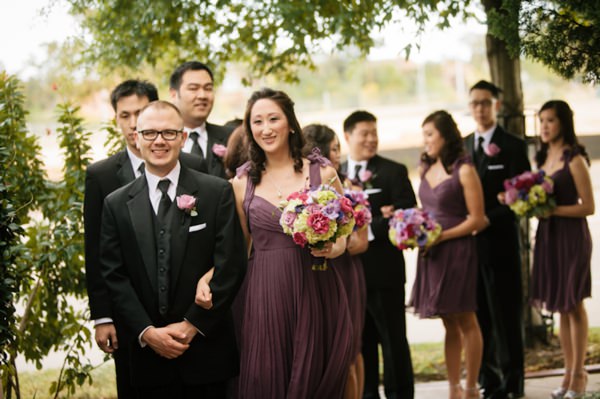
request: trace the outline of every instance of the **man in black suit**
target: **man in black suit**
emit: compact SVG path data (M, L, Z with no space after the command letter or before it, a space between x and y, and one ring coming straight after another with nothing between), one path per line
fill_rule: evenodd
M506 206L499 203L497 195L504 190L503 181L530 169L526 145L523 139L508 133L497 124L497 114L501 105L499 98L500 89L488 81L479 81L470 90L470 108L477 125L476 131L465 138L465 144L475 163L483 185L486 215L490 223L489 227L478 235L478 240L480 263L478 285L478 318L484 342L484 351L479 380L486 398L522 397L524 393L524 359L521 269L517 223L514 213Z
M118 394L120 398L132 397L128 360L124 341L119 342L114 323L109 295L100 272L99 247L102 206L105 197L118 188L132 181L143 173L143 160L134 140L134 131L140 110L150 102L159 99L155 86L148 82L137 80L127 80L118 85L111 93L111 104L115 112L115 121L123 136L125 149L108 158L90 165L86 172L84 214L86 279L91 317L95 325L95 340L104 353L112 353L114 357ZM194 169L206 172L206 163L188 154L184 154L181 162Z
M394 209L409 208L416 206L416 200L405 166L377 155L378 138L376 117L365 111L355 111L344 122L344 135L349 147L348 161L341 166L350 179L360 181L368 194L372 209L373 219L369 229L369 249L361 255L367 286L367 312L363 336L363 353L365 365L365 383L364 398L378 398L379 372L378 343L381 343L384 360L384 381L386 398L412 398L414 394L413 372L409 348L406 336L405 305L405 267L403 254L390 243L388 236L388 221Z
M188 135L183 131L183 121L177 108L169 102L155 101L140 111L135 137L146 166L144 175L109 195L104 202L100 245L101 267L111 298L116 322L129 344L132 382L139 398L222 398L226 396L227 381L238 372L239 362L233 328L230 306L242 280L245 270L244 244L230 184L222 179L194 171L182 165L177 159ZM213 306L209 311L194 303L197 281L213 266L215 271L210 284Z
M214 102L214 82L213 73L207 65L196 61L190 61L179 65L170 77L170 91L171 101L180 109L184 122L184 128L188 135L183 151L187 153L191 153L206 160L209 174L223 178L227 178L223 164L223 155L218 149L226 147L231 130L223 126L208 123L207 119L212 109Z

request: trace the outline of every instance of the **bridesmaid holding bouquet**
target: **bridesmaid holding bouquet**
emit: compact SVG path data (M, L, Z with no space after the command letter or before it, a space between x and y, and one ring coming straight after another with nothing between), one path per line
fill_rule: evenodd
M560 341L564 356L565 374L561 387L552 392L552 398L583 398L587 381L587 375L584 365L588 333L588 320L583 300L591 295L591 259L592 243L586 217L593 214L595 208L591 181L588 168L590 161L584 147L579 144L574 131L573 113L566 101L554 100L544 104L539 112L541 147L536 156L537 166L554 180L554 193L557 205L546 217L540 218L536 235L532 276L532 299L533 303L550 311L560 313Z
M465 153L460 133L454 120L446 111L437 111L428 116L423 123L425 150L422 156L421 184L419 190L419 196L423 209L432 215L443 229L437 241L420 253L415 281L409 306L422 318L441 317L445 328L445 356L451 399L480 398L477 381L482 355L482 337L475 312L477 305L476 291L477 279L477 249L474 234L486 227L482 187L476 171ZM464 346L465 353L466 377L466 390L460 385L461 353Z

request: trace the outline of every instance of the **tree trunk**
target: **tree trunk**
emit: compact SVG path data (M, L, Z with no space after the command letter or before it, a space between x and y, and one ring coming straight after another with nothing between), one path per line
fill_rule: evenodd
M486 36L486 44L487 58L493 83L503 90L502 99L503 105L498 116L499 124L504 127L507 131L522 137L525 137L525 128L523 94L521 80L521 67L519 58L513 58L509 55L504 41L492 36L488 33ZM499 10L503 0L481 0L487 13L491 10Z

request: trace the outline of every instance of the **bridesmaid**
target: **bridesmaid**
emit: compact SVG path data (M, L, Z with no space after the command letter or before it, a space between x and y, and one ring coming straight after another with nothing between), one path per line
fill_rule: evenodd
M340 239L321 250L308 250L297 245L283 231L279 223L281 212L277 204L290 194L308 186L317 187L322 181L331 182L341 194L342 188L336 173L324 157L303 158L302 153L304 141L294 110L292 100L283 92L270 89L263 89L253 93L247 104L244 121L249 147L249 161L239 169L233 184L238 214L251 250L246 278L237 300L240 304L238 326L240 333L240 375L237 391L240 398L342 398L350 363L352 328L345 291L340 277L333 266L324 271L313 271L311 255L334 259L346 251L346 238Z
M539 112L541 147L536 156L537 166L554 179L554 190L557 206L548 217L540 219L536 235L532 276L532 300L536 305L545 307L548 311L560 313L560 341L564 356L565 375L561 387L552 392L552 398L583 398L587 382L587 375L584 365L588 333L588 320L583 300L591 295L591 275L590 271L592 244L586 217L593 214L595 208L591 181L588 169L590 162L584 147L579 144L574 131L573 114L568 104L560 100L553 100L544 104Z
M419 197L424 210L429 211L442 227L441 235L434 245L421 252L418 261L416 277L409 306L422 318L441 317L445 328L445 356L449 385L449 399L480 398L479 390L476 384L482 356L482 338L475 312L476 308L477 254L475 234L486 227L487 223L484 212L482 187L476 171L465 154L460 133L451 115L444 111L437 111L428 116L422 124L425 148L421 158L422 164ZM464 342L466 373L466 390L460 385L461 355Z
M362 334L366 309L366 287L362 263L358 254L365 252L368 247L368 231L366 227L358 231L353 232L348 241L347 251L344 255L333 262L333 266L341 273L343 279L353 326L352 349L352 361L345 390L344 399L362 398L364 386L364 366L361 352ZM350 187L352 183L348 179L344 178L340 171L340 142L334 131L326 125L313 124L303 127L303 133L306 141L304 154L310 154L314 148L318 148L321 154L329 159L346 187ZM351 187L357 189L361 187Z

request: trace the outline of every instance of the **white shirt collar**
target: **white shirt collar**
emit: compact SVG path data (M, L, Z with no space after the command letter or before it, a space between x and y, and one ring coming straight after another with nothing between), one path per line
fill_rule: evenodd
M483 132L478 132L476 129L475 134L475 142L474 144L476 148L479 140L479 136L484 138L484 143L483 141L484 148L488 146L490 144L493 134L497 127L497 124L494 124L491 128Z
M201 148L205 157L207 156L208 136L206 128L206 123L204 123L199 126L192 128L184 127L184 131L188 133L188 136L182 150L187 153L191 152L193 142L189 135L193 131L197 132L199 136L198 140Z
M349 180L350 179L354 179L356 178L355 173L356 165L360 165L361 167L361 171L366 169L367 167L368 160L358 161L353 160L349 155L348 157L348 167L347 172Z
M167 193L172 201L176 198L176 190L180 174L181 168L179 160L176 165L166 176L162 177L157 176L152 174L146 168L145 175L147 180L149 191L149 195L155 214L158 210L158 205L162 194L158 187L158 182L164 179L169 179L171 182Z
M144 163L144 161L131 151L129 147L126 147L126 150L136 178L140 176L141 172L139 170L140 165Z

